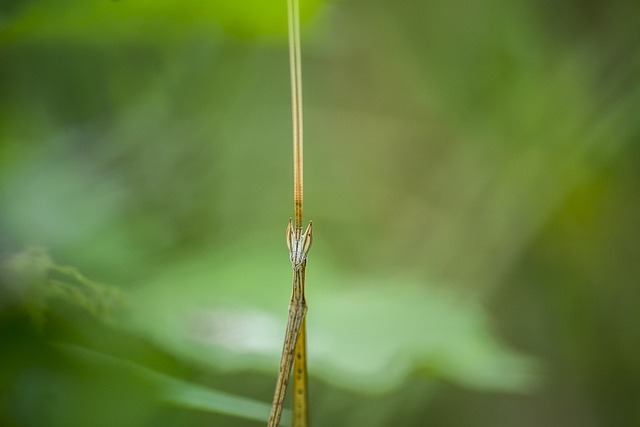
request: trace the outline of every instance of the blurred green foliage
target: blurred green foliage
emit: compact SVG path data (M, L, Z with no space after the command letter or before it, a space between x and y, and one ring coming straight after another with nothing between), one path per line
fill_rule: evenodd
M640 424L640 320L638 313L640 202L640 60L639 7L635 2L582 0L558 2L361 0L327 2L302 0L306 144L306 215L314 220L315 239L308 266L309 332L312 424L319 426L539 426L632 426ZM0 3L0 383L0 424L8 426L139 426L260 425L272 396L290 290L290 270L283 233L291 210L291 138L285 2L102 0L25 0Z

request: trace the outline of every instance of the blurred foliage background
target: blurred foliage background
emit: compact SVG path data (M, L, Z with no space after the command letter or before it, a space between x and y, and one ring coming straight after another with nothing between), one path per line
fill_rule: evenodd
M314 220L315 239L308 266L309 336L312 426L640 426L640 261L640 30L640 3L620 0L510 1L302 0L306 144L306 216ZM4 426L251 426L264 424L272 396L290 292L290 267L283 234L292 209L291 133L285 1L63 0L2 0L0 10L0 422Z

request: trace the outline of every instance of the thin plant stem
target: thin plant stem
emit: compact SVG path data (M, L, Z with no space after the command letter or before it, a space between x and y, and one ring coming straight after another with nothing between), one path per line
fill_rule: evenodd
M292 111L293 135L293 159L294 181L294 223L296 228L302 228L303 202L303 119L302 96L301 55L299 12L298 0L288 0L288 20L289 48L291 83Z

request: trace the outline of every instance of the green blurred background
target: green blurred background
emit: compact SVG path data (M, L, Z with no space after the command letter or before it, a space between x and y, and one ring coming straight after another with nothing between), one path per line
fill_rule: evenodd
M640 77L640 3L620 0L514 1L302 0L305 120L305 215L314 220L314 242L307 271L311 420L313 426L640 426ZM0 426L263 426L273 393L290 292L290 267L283 234L292 209L291 123L285 1L65 0L1 0L0 17Z

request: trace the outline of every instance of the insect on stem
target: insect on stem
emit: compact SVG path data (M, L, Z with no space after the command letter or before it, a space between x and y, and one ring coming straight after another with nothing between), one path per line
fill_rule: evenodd
M286 238L293 274L291 299L289 305L289 313L282 354L268 427L278 427L282 414L288 381L293 367L294 371L293 421L293 427L308 427L306 343L306 332L305 319L307 308L305 293L305 280L307 256L312 243L312 226L311 222L303 232L302 225L303 203L303 135L300 30L298 0L288 0L288 20L292 107L293 137L294 201L294 219L290 219L287 229Z

